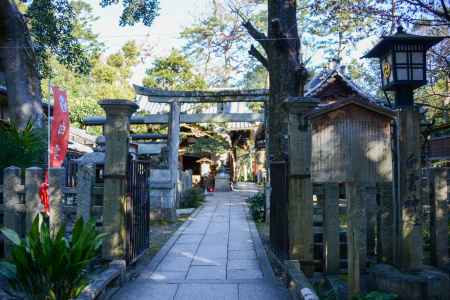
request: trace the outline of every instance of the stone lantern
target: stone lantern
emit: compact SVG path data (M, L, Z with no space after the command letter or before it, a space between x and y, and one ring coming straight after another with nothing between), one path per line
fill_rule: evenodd
M363 57L368 58L378 58L380 62L382 89L388 91L395 91L395 103L397 107L413 105L413 90L427 83L426 74L426 53L428 49L443 40L445 37L438 37L414 35L404 32L403 28L400 26L395 34L390 36L385 36Z

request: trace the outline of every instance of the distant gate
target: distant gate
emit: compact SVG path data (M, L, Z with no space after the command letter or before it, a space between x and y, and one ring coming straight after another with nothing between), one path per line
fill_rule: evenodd
M128 198L125 205L126 219L126 250L125 257L128 264L135 262L149 247L150 227L149 223L150 219L150 210L149 191L148 180L150 173L150 165L148 161L129 160L128 167L127 178Z

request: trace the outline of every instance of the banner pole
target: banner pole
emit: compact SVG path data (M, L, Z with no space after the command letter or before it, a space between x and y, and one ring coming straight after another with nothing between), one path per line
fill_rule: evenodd
M52 94L51 89L51 75L49 75L48 86L48 105L47 109L48 117L48 128L47 132L48 136L48 160L47 167L49 170L50 166L50 156L51 138L51 98Z

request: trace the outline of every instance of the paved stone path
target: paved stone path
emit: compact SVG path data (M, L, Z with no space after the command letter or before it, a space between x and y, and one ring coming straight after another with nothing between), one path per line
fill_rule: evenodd
M116 300L123 299L130 300L141 299L174 300L277 300L290 299L287 290L276 282L253 221L250 219L245 200L251 194L244 192L231 192L229 193L215 193L207 198L206 203L174 235L153 259L136 280L128 283L112 298Z

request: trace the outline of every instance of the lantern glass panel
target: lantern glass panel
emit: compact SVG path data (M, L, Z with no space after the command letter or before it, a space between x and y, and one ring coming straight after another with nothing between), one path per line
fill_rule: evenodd
M424 80L423 68L421 67L416 67L412 69L412 80L417 80L421 81Z
M397 80L408 80L408 69L405 67L397 66L397 71L396 69L397 76Z
M406 64L407 62L407 52L397 52L396 51L395 56L396 63L401 64Z
M411 62L414 64L423 64L423 53L421 52L412 52L412 58Z

